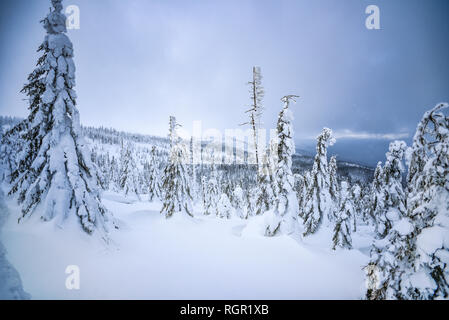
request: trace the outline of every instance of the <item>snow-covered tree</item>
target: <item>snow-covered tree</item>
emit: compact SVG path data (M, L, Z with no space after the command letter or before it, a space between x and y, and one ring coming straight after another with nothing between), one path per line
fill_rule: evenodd
M268 161L269 155L265 154L264 158L261 170L258 174L258 188L257 197L255 205L255 212L257 216L271 209L273 202L273 197L274 197L271 180L272 178L270 172Z
M138 196L140 192L139 188L137 168L136 162L133 156L132 147L130 143L126 144L122 142L120 153L120 164L119 181L119 186L120 190L124 191L125 195L134 194Z
M335 213L334 211L338 208L339 204L339 188L337 176L337 163L336 156L332 156L329 161L329 165L328 169L329 175L329 193L333 203L332 202L332 207L336 209L331 213L330 214L330 220L332 221L334 217Z
M363 199L362 190L359 184L355 183L352 187L350 191L354 205L354 215L352 216L353 232L357 232L357 224L359 220L363 220Z
M377 232L377 218L385 209L385 204L384 181L384 176L382 164L381 162L378 162L374 174L374 178L371 185L370 196L369 209L369 213L370 217L376 228L376 234Z
M153 146L151 150L150 158L148 166L148 184L149 200L152 201L156 196L158 199L162 199L161 189L161 185L160 176L161 176L159 158L155 146Z
M176 212L183 212L190 216L193 216L192 203L192 198L190 190L188 173L185 166L186 156L186 151L177 133L178 125L176 121L176 118L171 116L169 123L170 153L169 161L164 171L162 187L162 192L164 196L163 205L161 212L165 214L166 218L170 217Z
M304 196L305 192L304 191L305 185L304 176L303 176L300 174L294 174L295 183L294 188L298 200L298 204L299 208L298 216L302 217L302 208L304 204Z
M66 34L66 18L62 11L62 0L52 0L53 8L43 21L43 25L48 34L38 50L42 54L38 61L36 69L29 75L28 82L22 90L28 97L30 113L27 119L16 127L23 142L22 151L18 156L19 162L17 169L12 174L12 188L10 193L17 193L19 202L22 206L22 218L31 215L39 205L43 220L48 221L58 216L63 220L73 214L77 215L84 231L91 234L96 230L106 230L107 212L101 203L96 172L83 138L80 126L79 113L76 107L75 78L75 66L73 60L73 46Z
M220 196L220 192L217 179L216 169L214 164L212 164L209 178L204 180L204 215L218 215L217 208L217 204L219 200Z
M278 141L277 152L277 163L275 176L277 188L275 196L275 201L274 214L267 223L265 235L272 236L279 232L286 233L290 233L294 231L294 226L299 210L298 203L294 189L294 177L292 171L292 156L295 152L295 146L293 138L293 129L292 125L293 119L293 114L289 108L290 101L298 96L286 96L281 99L284 104L283 108L279 115L277 126L277 137Z
M248 84L250 87L249 91L250 93L251 104L250 108L246 112L249 116L249 121L242 125L250 125L252 131L254 148L255 153L256 167L259 171L260 158L258 147L258 134L260 119L263 109L262 101L264 96L264 89L262 85L262 77L260 67L253 67L252 74L252 80Z
M353 198L350 192L348 184L346 181L342 181L341 186L341 198L339 206L337 211L336 211L334 232L333 235L333 248L334 250L338 247L349 249L353 248L352 247L351 228L351 220L355 214Z
M229 199L225 193L222 193L220 197L217 204L217 216L221 218L224 218L229 219L233 216L234 212L234 208L233 208Z
M324 128L321 134L317 138L317 145L316 149L317 153L315 157L313 167L310 176L309 186L305 200L304 217L304 236L315 233L323 222L332 219L333 210L333 203L329 189L330 184L327 157L327 147L334 144L335 140L332 135L332 129Z
M22 147L23 143L22 138L20 134L24 128L26 124L25 122L21 122L20 125L16 125L13 129L9 129L4 132L0 132L0 169L2 169L2 174L0 178L0 181L6 181L7 183L11 183L12 175L18 166L18 163L16 155L20 154Z
M257 189L255 188L249 188L246 193L246 207L247 217L252 216L254 216L256 213L256 201Z
M412 260L414 268L411 273L404 276L404 290L407 298L420 299L447 299L449 295L449 117L442 112L448 107L448 103L439 103L431 110L425 113L421 121L418 125L416 133L413 140L413 144L408 153L409 172L407 178L409 190L408 197L408 213L413 221L414 231L410 240L415 250L409 254L408 258Z
M373 244L370 256L370 262L366 269L370 270L368 277L368 281L371 285L367 292L367 299L404 299L402 291L403 285L402 278L405 271L411 268L409 255L413 248L410 238L413 231L413 226L405 208L405 197L401 182L403 170L402 162L406 146L404 141L395 141L390 144L389 150L383 171L383 180L380 188L380 192L383 203L382 210L376 213L376 217L378 234L378 238ZM376 170L378 174L381 170Z
M195 142L194 137L191 137L189 147L190 159L189 157L190 162L189 163L189 173L191 182L191 192L195 202L199 200L197 196L198 195L200 194L199 190L200 188L198 184L197 177L197 171L195 155L200 151L196 150L198 149L197 145Z
M410 236L413 231L413 227L409 218L398 211L394 210L390 215L391 229L385 238L376 240L373 245L370 255L370 262L366 268L368 271L368 283L370 284L365 297L370 300L388 300L405 299L403 292L404 284L402 278L406 271L412 268L411 262L409 258L410 253L413 249L410 239Z
M395 141L390 144L389 151L386 155L387 160L386 161L383 170L383 179L381 189L384 199L384 208L376 213L376 220L378 236L382 238L386 236L391 228L392 224L390 215L396 216L398 214L402 216L406 213L405 195L402 184L402 179L404 171L403 160L406 148L405 142L401 141Z
M242 219L247 219L247 210L245 202L243 189L239 186L237 186L234 190L233 194L234 202L233 204L235 209L236 214Z
M305 205L307 197L308 191L310 190L312 182L311 176L311 172L307 170L303 172L302 179L302 183L303 185L302 190L300 194L298 194L298 201L300 210L299 211L299 217L304 218L306 206Z

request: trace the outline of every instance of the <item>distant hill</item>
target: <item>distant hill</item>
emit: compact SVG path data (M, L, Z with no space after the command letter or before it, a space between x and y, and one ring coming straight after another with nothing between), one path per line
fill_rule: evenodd
M105 145L120 145L121 141L132 142L140 145L155 145L162 151L168 152L169 146L169 142L166 137L162 137L132 133L120 131L110 128L105 128L83 127L83 134L90 140ZM354 162L337 160L338 170L338 174L340 178L347 180L353 183L356 182L363 185L372 181L374 173L374 168L362 165ZM297 149L296 153L293 157L293 173L303 173L304 171L312 169L314 154L305 150ZM1 133L18 123L22 119L11 117L6 117L0 116L0 123Z

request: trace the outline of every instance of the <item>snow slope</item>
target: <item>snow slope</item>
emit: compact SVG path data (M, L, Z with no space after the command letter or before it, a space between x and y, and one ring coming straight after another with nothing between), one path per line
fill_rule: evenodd
M30 298L29 294L24 291L22 287L22 283L19 275L15 268L12 266L6 258L7 251L5 249L1 241L0 242L0 300L21 300ZM3 192L0 186L0 237L1 235L1 229L9 214L9 212L4 202L4 196Z
M103 195L103 203L113 212L122 229L111 234L112 243L107 246L96 238L82 233L76 221L65 223L63 228L51 222L43 223L36 217L19 225L15 216L11 214L3 228L1 239L8 251L8 259L17 269L22 277L24 288L36 299L360 299L364 297L365 288L363 267L369 259L363 249L331 251L330 230L309 238L305 241L287 236L268 238L263 236L264 216L242 220L236 217L229 220L202 216L198 207L195 218L179 215L167 220L159 212L162 204L124 198L118 194L107 192ZM65 286L66 277L65 270L68 265L77 265L80 269L80 290L67 290ZM8 201L11 212L19 212L13 201ZM355 242L366 246L369 241L368 237Z

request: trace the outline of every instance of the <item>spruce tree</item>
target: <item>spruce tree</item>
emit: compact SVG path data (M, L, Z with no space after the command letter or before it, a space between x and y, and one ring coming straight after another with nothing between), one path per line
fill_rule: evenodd
M159 167L160 167L158 155L154 145L151 150L150 157L150 161L148 165L149 166L148 171L148 181L149 201L153 201L155 197L161 200L162 199L161 190L161 186L160 177L161 173Z
M377 217L384 211L385 207L385 195L383 187L384 181L384 176L382 164L381 162L378 162L374 174L374 178L371 185L369 207L369 214L372 221L376 229L376 233L378 233L377 228Z
M383 179L381 187L381 195L383 196L384 206L383 210L378 211L376 215L376 220L378 237L382 238L386 236L392 227L391 216L402 215L406 213L405 194L402 184L403 172L404 174L403 160L406 148L405 142L401 141L395 141L390 144L389 151L386 155L387 159L383 169Z
M329 187L330 185L327 157L327 147L334 144L335 140L332 135L332 130L325 127L317 139L317 145L316 149L317 153L315 157L313 167L310 176L309 186L305 200L304 217L304 236L309 235L316 232L324 221L328 221L332 219L333 205Z
M411 261L409 257L410 253L413 249L413 245L409 240L413 230L413 226L406 210L405 205L405 197L401 182L403 170L402 162L406 146L404 141L393 141L390 145L383 172L383 180L380 188L382 196L384 199L383 210L377 213L376 217L378 234L378 238L373 244L370 255L370 262L367 269L372 271L369 274L368 283L374 284L373 277L376 279L375 285L371 285L367 292L366 298L370 299L403 299L404 296L402 292L403 284L402 278L404 273L411 268Z
M350 192L348 184L346 181L342 181L341 186L341 198L339 206L337 211L336 211L334 232L333 237L333 251L338 247L349 249L353 248L352 247L351 230L351 218L355 215L354 204L352 196Z
M407 207L408 213L413 221L414 231L409 241L414 249L407 257L412 260L413 269L411 273L403 275L404 285L403 291L407 298L420 299L447 299L449 295L449 116L443 113L444 108L448 108L448 103L439 103L431 110L425 113L418 126L408 158L409 168L407 179L409 189Z
M204 215L218 215L217 208L217 203L220 197L221 192L220 192L218 184L217 175L216 169L214 163L212 163L211 168L209 179L205 179L204 202Z
M233 205L235 209L236 214L242 219L247 219L248 216L247 209L245 202L243 189L239 186L238 186L234 189L233 194L234 201Z
M357 224L360 219L363 219L363 197L361 188L359 184L355 183L352 187L350 191L351 196L354 204L354 214L352 218L353 232L357 232Z
M295 183L294 188L298 201L298 205L299 209L298 216L302 217L302 208L304 204L304 191L305 185L304 176L303 176L300 174L294 174Z
M270 172L268 160L269 155L265 153L261 166L262 166L260 171L258 174L258 188L257 197L255 205L255 211L256 215L260 215L271 209L274 195L273 192L271 180L272 178Z
M177 129L179 126L176 121L176 118L171 116L169 123L170 153L169 161L164 171L164 175L163 179L162 188L164 196L163 205L161 211L168 219L176 212L183 212L193 217L192 200L189 183L190 181L185 165L186 159L186 151L177 133Z
M290 95L282 98L281 101L285 104L279 115L277 126L277 162L275 178L277 188L275 198L274 214L267 223L265 234L267 236L273 236L279 232L288 234L293 232L297 215L299 211L297 198L294 189L294 177L292 171L292 156L295 152L295 146L293 138L293 129L292 125L293 119L293 114L289 108L291 100L294 100L297 96Z
M233 216L234 210L229 199L225 193L222 193L220 197L217 204L217 216L220 218L224 218L229 219Z
M328 169L329 175L329 193L333 203L332 202L332 207L336 209L332 211L329 217L331 221L333 221L335 217L334 216L337 209L339 205L339 188L337 174L337 163L336 156L332 156L329 161L329 165Z
M119 186L120 190L124 191L125 195L134 194L139 197L138 179L138 175L136 171L136 163L133 155L131 143L124 144L122 140L121 146L120 157L120 167Z
M246 207L247 217L254 216L256 213L256 201L257 189L255 188L249 188L246 193Z
M53 8L42 23L47 33L44 41L37 50L42 53L38 61L36 69L29 75L28 82L21 91L28 96L30 115L24 121L11 130L18 133L23 142L22 151L18 156L18 167L12 174L12 187L10 194L18 193L18 201L22 207L22 218L29 216L41 205L40 212L43 220L48 221L58 216L64 219L74 214L78 217L84 232L93 233L96 229L105 230L108 215L100 199L97 175L82 135L78 111L76 107L75 78L75 66L73 60L73 46L66 34L66 18L62 12L62 0L52 0Z

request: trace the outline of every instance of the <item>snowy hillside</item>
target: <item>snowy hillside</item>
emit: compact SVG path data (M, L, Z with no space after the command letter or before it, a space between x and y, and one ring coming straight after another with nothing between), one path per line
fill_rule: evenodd
M360 247L350 251L343 250L333 251L330 247L331 239L324 233L304 241L286 236L271 238L264 237L264 217L260 216L249 220L242 220L237 217L227 220L204 216L197 207L194 218L175 216L169 221L159 214L161 202L136 201L115 193L107 192L103 195L104 204L114 213L120 224L120 230L111 235L112 245L106 246L87 235L79 234L77 225L65 225L62 229L54 224L42 224L36 219L19 226L13 218L9 219L1 239L8 250L8 259L18 270L23 280L24 288L35 299L276 299L359 299L364 297L365 283L363 267L368 261L367 251L370 243L369 230L361 231ZM66 275L65 270L68 265L79 265L81 278L80 290L67 290L65 286Z

